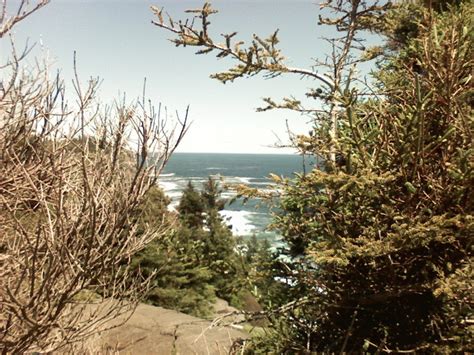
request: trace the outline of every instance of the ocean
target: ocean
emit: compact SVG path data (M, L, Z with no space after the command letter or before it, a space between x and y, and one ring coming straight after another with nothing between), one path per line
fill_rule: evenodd
M201 189L203 184L210 176L224 183L241 183L263 189L267 188L273 183L267 178L271 173L286 177L291 177L296 173L311 169L301 156L297 155L243 154L197 153L174 153L164 170L160 176L159 183L166 193L172 200L170 207L173 208L177 206L182 191L190 180L196 188ZM226 203L225 208L221 213L232 227L234 235L245 237L255 235L276 242L278 238L277 232L267 230L267 226L271 222L270 208L257 199L251 200L244 204L242 200L238 199L232 203ZM236 196L233 191L223 191L222 198L229 200Z

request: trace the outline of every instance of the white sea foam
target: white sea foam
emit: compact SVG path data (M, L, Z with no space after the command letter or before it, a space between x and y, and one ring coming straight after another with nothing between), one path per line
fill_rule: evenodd
M208 181L208 179L207 177L203 178L204 177L191 176L193 177L184 177L180 178L181 181L185 181L187 183L188 181L192 181L194 184L198 183L202 183Z
M169 194L173 192L171 191L175 191L180 189L179 185L175 182L171 181L163 181L159 180L159 186L164 190L166 194Z
M228 176L222 176L222 180L223 179L225 183L233 184L237 183L250 184L252 179L256 179L255 178L249 177Z
M233 234L238 235L250 235L256 230L255 226L251 222L249 218L252 214L255 214L255 212L241 211L236 211L224 210L219 212L222 216L229 219L228 222L232 226L232 230Z
M176 212L177 210L178 204L179 206L179 200L177 199L172 200L171 202L168 206L168 210L171 211Z
M172 192L167 192L166 194L173 202L175 201L179 202L180 196L181 198L182 192L180 191L170 191Z
M237 177L237 178L241 183L246 184L250 184L250 180L253 178L247 177Z
M229 199L233 198L238 194L235 192L231 191L221 192L221 197L225 199Z

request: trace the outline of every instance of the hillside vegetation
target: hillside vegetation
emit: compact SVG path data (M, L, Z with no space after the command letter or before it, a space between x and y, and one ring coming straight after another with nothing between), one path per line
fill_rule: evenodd
M143 97L130 105L120 101L111 108L97 103L97 78L84 83L76 76L72 87L76 104L68 102L64 81L49 74L46 66L26 67L27 50L19 53L12 41L10 57L0 66L0 310L1 353L49 352L70 349L106 328L124 322L141 301L205 318L211 317L216 298L222 298L244 311L248 327L254 328L250 338L235 332L225 351L251 354L338 353L469 353L474 352L473 278L474 194L473 35L474 3L470 0L403 0L395 2L371 0L328 0L320 3L319 26L333 26L332 51L312 68L291 67L279 47L278 30L266 38L255 34L248 43L239 40L236 32L211 37L211 17L219 15L209 2L186 13L193 19L176 21L161 8L153 7L156 27L172 34L176 47L196 48L197 54L214 54L230 63L229 69L211 76L224 83L263 75L269 79L282 75L299 75L310 87L302 99L289 95L280 102L267 97L259 111L287 109L311 118L307 133L288 137L295 150L322 163L312 170L287 179L271 174L276 189L261 191L244 185L235 187L239 197L265 199L274 210L272 227L282 236L285 245L274 252L268 243L254 237L245 242L235 239L226 220L219 213L225 205L220 185L211 178L201 187L188 184L175 211L168 210L170 201L157 184L161 172L188 129L188 113L166 118ZM20 0L12 12L5 2L0 18L0 37L3 41L14 26L49 2ZM232 313L233 318L223 315L206 327L244 320ZM370 32L382 38L378 45L370 46L363 40ZM156 309L143 304L133 321ZM293 40L309 47L304 33ZM178 330L166 339L176 346ZM360 73L369 65L373 71L364 78ZM195 317L179 315L196 323Z

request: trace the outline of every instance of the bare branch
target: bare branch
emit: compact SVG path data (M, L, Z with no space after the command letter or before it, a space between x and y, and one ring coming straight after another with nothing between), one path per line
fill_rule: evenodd
M7 0L2 0L2 7L0 17L0 38L3 38L4 35L11 31L11 30L16 24L24 19L44 6L49 3L50 0L39 0L36 4L29 8L29 1L25 0L21 0L16 12L16 14L9 16L7 12Z
M0 93L0 300L2 311L0 318L0 346L5 353L50 352L82 340L106 326L106 322L120 314L132 312L149 287L149 278L131 277L127 261L154 239L165 235L170 227L170 223L162 223L143 231L138 231L136 213L147 191L156 185L158 176L187 131L189 109L171 128L150 103L145 110L145 99L134 104L118 103L113 108L104 107L95 101L99 79L91 79L84 86L77 75L77 64L74 56L76 108L70 109L65 99L65 87L58 75L50 78L47 66L38 64L34 70L25 71L22 61L27 52L17 55L14 45L10 62L1 68L3 81ZM2 29L10 30L12 26L35 10L24 10L28 2L23 1L13 22L5 22L6 5L3 1ZM42 0L35 9L48 3Z

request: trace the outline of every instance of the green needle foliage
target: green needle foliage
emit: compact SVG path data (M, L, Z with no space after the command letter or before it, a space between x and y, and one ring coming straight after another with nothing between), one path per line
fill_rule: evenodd
M220 198L222 191L217 182L210 178L203 185L202 191L197 191L190 182L182 195L178 209L184 228L189 234L191 239L195 240L199 245L195 250L201 264L207 268L211 275L210 283L216 288L216 295L229 301L243 287L241 279L242 271L241 262L236 250L236 241L229 226L219 213L224 207L225 201Z
M279 49L277 32L265 39L255 35L250 45L243 49L244 42L234 42L235 34L223 35L224 44L210 37L208 30L210 24L209 17L216 12L207 2L202 9L189 11L196 16L196 21L178 22L163 19L162 10L155 8L157 26L176 33L176 46L198 46L198 54L214 52L219 57L227 57L237 63L228 70L212 77L224 82L261 73L269 77L285 74L295 74L314 79L320 86L309 90L307 98L317 100L316 108L303 106L302 101L290 98L279 104L268 98L262 110L284 108L308 114L314 118L310 134L293 137L294 146L301 152L324 159L324 167L290 180L274 179L283 190L274 223L286 241L284 277L290 278L289 306L274 322L273 332L247 348L249 352L303 353L308 352L473 352L472 243L474 234L473 81L473 29L474 7L472 1L401 1L397 3L355 0L323 2L320 23L335 26L342 35L332 40L335 51L317 68L328 71L323 76L318 71L288 67ZM358 80L356 69L359 64L370 60L377 66L368 84ZM386 42L378 47L364 48L360 40L366 30L385 36ZM245 192L251 195L259 194L246 188Z
M132 259L132 269L151 280L152 289L148 292L146 299L149 303L201 317L206 317L210 315L215 297L215 291L210 282L212 276L208 268L201 264L199 259L195 252L196 248L200 246L200 242L191 238L190 232L177 221L177 217L167 210L170 200L159 187L153 187L148 193L137 214L139 222L140 229L144 231L157 225L164 225L167 230L163 237L152 242L142 252Z
M225 201L220 199L221 191L217 182L209 178L200 192L190 182L183 192L176 212L170 212L166 209L170 201L158 187L150 190L138 213L139 225L143 231L156 225L165 225L168 230L165 236L153 242L142 252L132 260L133 269L145 277L152 277L152 289L147 296L147 301L155 305L173 309L201 317L207 317L211 315L216 296L232 301L243 287L243 272L241 259L236 250L236 241L228 225L218 212L224 207Z

